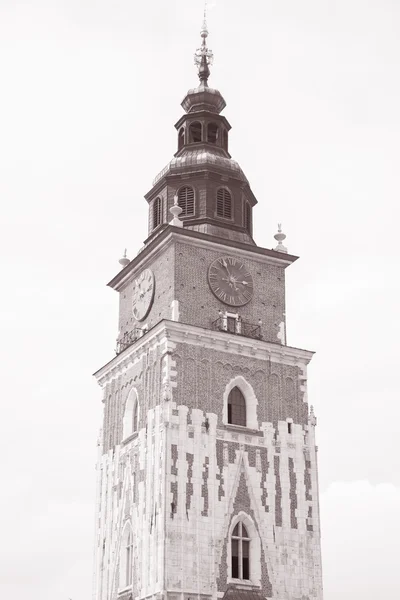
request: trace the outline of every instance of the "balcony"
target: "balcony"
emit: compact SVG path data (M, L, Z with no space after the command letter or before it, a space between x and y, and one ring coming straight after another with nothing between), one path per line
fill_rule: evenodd
M212 323L212 329L218 331L222 331L236 335L238 335L255 339L262 339L261 326L262 324L260 320L257 325L242 321L240 317L236 316L222 315Z
M118 355L131 345L138 339L147 333L147 329L138 328L134 328L133 330L124 333L123 337L119 340L117 342L116 354Z

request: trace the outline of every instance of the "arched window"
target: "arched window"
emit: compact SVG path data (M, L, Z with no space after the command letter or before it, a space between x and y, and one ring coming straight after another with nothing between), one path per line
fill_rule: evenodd
M238 387L234 387L230 392L228 398L228 423L242 426L246 426L246 402L244 397L241 391Z
M138 431L138 416L139 410L137 394L136 389L132 388L127 398L125 408L123 419L123 439L125 439L134 433Z
M246 201L245 200L244 207L244 225L247 231L251 234L252 232L252 210L250 204Z
M183 147L184 143L184 129L183 127L179 130L178 137L178 151Z
M121 540L120 553L119 585L119 589L124 589L127 587L132 585L133 563L133 536L132 529L129 522L128 522L124 529Z
M215 123L209 123L207 129L207 141L210 143L216 144L217 143L219 130L218 125Z
M223 147L227 152L228 150L228 133L224 128L223 133Z
M219 188L217 192L217 211L216 209L217 216L229 219L233 218L232 217L232 197L230 192L225 188Z
M236 525L232 533L231 540L231 575L233 579L250 580L250 538L243 522L239 521Z
M162 212L162 201L160 197L159 197L154 200L153 205L152 226L153 230L154 229L161 224Z
M189 142L192 143L201 142L202 140L202 124L199 122L192 122L189 127Z
M178 205L182 208L182 212L180 216L181 217L194 215L194 188L187 186L180 188L178 195Z

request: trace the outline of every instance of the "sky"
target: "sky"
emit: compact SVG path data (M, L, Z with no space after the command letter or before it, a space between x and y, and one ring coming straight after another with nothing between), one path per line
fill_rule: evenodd
M174 124L182 114L180 103L188 89L197 85L193 54L200 42L203 0L35 0L0 0L0 84L1 311L2 387L0 445L2 459L0 596L12 600L86 600L91 597L97 438L101 422L101 390L90 375L113 357L117 332L117 294L105 286L119 269L118 260L126 246L132 259L147 235L147 204L144 198L155 176L175 154L177 141ZM259 202L255 214L255 240L260 246L273 247L278 222L282 222L289 251L301 257L287 272L288 344L317 351L309 368L309 398L318 419L319 471L325 600L371 600L400 597L398 567L400 554L399 375L398 359L400 287L398 273L398 231L400 183L400 2L387 0L214 0L209 9L209 44L216 57L209 83L220 90L228 103L224 113L232 125L229 149L244 171Z

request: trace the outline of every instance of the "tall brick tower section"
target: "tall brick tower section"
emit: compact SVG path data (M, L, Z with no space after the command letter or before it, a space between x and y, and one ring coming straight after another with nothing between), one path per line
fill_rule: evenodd
M257 246L252 237L252 211L257 201L243 172L228 152L229 121L220 114L226 104L220 93L208 86L211 53L207 46L207 30L205 21L201 32L202 44L196 54L201 85L189 91L182 103L185 113L177 123L178 151L164 170L158 175L146 197L149 207L149 233L144 245L134 260L122 259L123 269L108 283L120 296L119 327L116 356L95 374L103 391L104 421L99 446L95 553L94 600L215 600L220 597L229 600L322 600L322 586L315 418L307 400L307 367L313 352L287 346L285 322L285 269L297 259L281 244L285 236L279 231L275 251Z

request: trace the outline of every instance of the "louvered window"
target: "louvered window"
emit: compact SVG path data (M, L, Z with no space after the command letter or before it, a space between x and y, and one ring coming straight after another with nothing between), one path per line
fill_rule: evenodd
M152 223L153 229L157 227L157 226L161 224L161 220L162 206L161 197L160 199L159 197L154 200L153 205L153 218Z
M247 231L251 234L252 232L252 210L250 204L247 202L245 202L244 209L244 224Z
M217 193L217 216L229 219L233 218L232 217L232 197L230 192L225 188L220 188Z
M194 189L188 186L185 186L179 190L178 195L178 203L182 210L180 217L189 216L194 215Z

